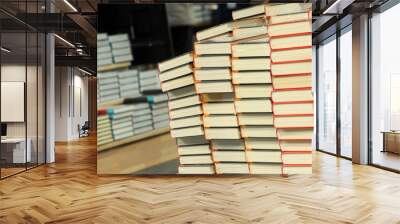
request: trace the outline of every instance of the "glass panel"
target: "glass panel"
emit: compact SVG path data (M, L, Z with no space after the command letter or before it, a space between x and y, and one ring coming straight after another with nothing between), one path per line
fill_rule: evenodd
M318 146L320 150L326 151L332 153L336 153L336 40L333 36L331 39L319 46L318 53L318 123Z
M374 15L372 19L372 78L371 82L372 94L371 101L372 111L372 115L371 119L372 123L372 163L393 169L400 170L400 108L398 96L400 95L400 64L398 58L398 52L400 52L400 46L398 42L400 34L395 28L400 20L400 3L392 8L380 14Z
M27 107L27 141L28 145L27 149L31 151L30 155L30 159L28 164L28 168L31 167L36 166L38 158L37 137L38 128L37 121L37 97L38 99L37 92L37 81L38 69L37 65L38 61L38 48L37 50L38 42L38 36L36 32L27 33L28 43L28 51L27 60L28 58L27 67L27 80L26 84L27 88L27 97L26 101Z
M8 176L25 170L26 161L31 162L30 151L26 152L26 131L25 106L26 76L27 72L26 59L26 33L2 33L1 38L2 46L9 50L6 51L2 50L1 73L1 118L3 129L1 144L2 168L2 177Z
M341 155L350 158L352 157L352 33L350 27L350 30L342 34L340 38L340 96L340 117L341 125L340 123L341 131L341 147L340 145Z

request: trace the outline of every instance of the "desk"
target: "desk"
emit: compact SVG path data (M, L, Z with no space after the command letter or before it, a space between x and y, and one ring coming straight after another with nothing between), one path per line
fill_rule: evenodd
M383 151L381 152L390 152L398 154L400 154L400 132L398 131L394 132L390 131L384 131L383 134Z
M20 163L31 162L31 156L32 158L31 149L32 142L30 138L24 139L26 138L4 138L6 139L1 139L2 151L2 156L6 161L8 163ZM26 139L28 143L25 152L25 141Z

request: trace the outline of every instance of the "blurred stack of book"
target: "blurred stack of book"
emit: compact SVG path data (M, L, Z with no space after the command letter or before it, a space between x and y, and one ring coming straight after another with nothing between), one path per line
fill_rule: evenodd
M109 71L111 72L102 72L97 74L97 99L98 103L106 102L108 101L112 101L120 98L120 93L119 84L118 73L114 71Z
M129 62L133 61L133 55L132 55L130 42L128 34L119 34L109 35L106 33L98 33L97 38L97 66L99 67L111 65L120 63Z
M153 69L151 70L140 71L139 76L140 88L140 92L142 93L150 91L160 91L161 93L160 81L158 77L158 71L154 69L153 71Z
M159 70L162 90L168 94L169 102L171 135L176 138L180 157L180 173L212 173L211 168L218 174L228 173L283 174L310 173L312 160L311 139L313 128L313 105L311 87L311 3L290 3L282 4L260 5L232 12L233 21L198 32L194 55L190 53L159 63ZM203 163L202 169L194 169ZM194 61L194 72L190 64Z
M100 110L98 111L97 122L97 145L101 145L112 142L113 141L113 137L112 135L110 119L109 118L106 110Z

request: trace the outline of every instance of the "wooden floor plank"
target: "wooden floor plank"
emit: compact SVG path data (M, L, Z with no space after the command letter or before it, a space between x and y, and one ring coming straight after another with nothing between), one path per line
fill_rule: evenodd
M400 223L400 175L368 166L355 165L348 161L318 152L314 153L314 174L309 176L295 175L286 178L279 176L238 176L216 177L166 177L96 176L96 142L94 136L66 144L56 144L56 163L40 167L0 181L0 223L211 223Z

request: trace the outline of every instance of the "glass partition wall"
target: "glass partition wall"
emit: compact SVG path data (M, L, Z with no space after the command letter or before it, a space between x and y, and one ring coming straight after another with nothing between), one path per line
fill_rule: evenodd
M400 172L400 102L399 98L400 94L400 67L399 58L400 46L399 44L400 34L396 28L400 19L400 3L385 11L373 15L371 19L371 60L370 99L370 105L371 109L370 114L370 138L371 142L370 149L370 163L380 167Z
M319 43L316 51L317 60L315 60L317 64L317 75L316 79L318 88L317 89L317 138L316 146L317 150L349 159L352 157L351 139L352 133L352 80L352 39L351 24L335 34Z
M2 179L45 163L45 88L45 60L46 56L45 49L45 34L16 19L9 15L0 11L0 45L1 49L0 64L0 90L1 95L0 100L1 141L0 148L0 178ZM34 12L39 8L29 4L29 7L20 1L19 7L25 8L25 12Z

